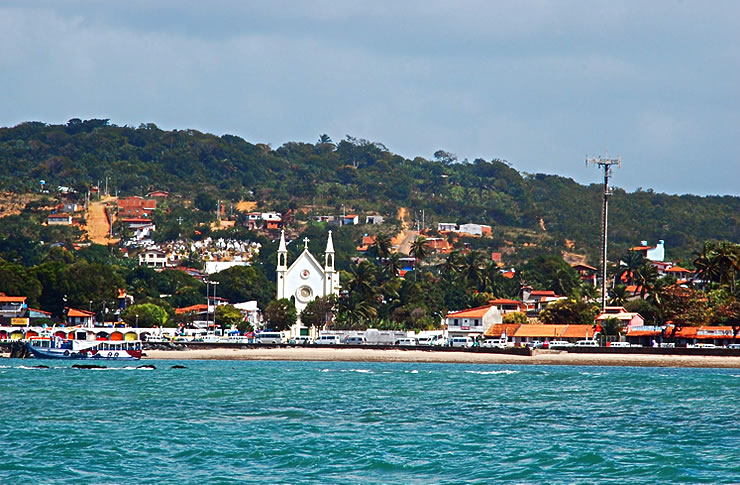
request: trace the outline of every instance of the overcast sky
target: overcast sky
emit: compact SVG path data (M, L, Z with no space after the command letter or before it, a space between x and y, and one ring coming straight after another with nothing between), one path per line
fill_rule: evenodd
M10 126L30 120L61 124L71 118L109 118L118 125L152 122L165 129L197 129L208 133L238 135L254 143L314 142L324 132L337 141L348 135L380 142L401 156L430 158L440 148L464 158L506 159L519 171L557 173L585 183L600 182L600 172L584 166L585 155L622 155L623 165L614 174L614 184L631 191L639 187L668 193L739 194L740 164L737 148L740 132L740 2L659 1L637 2L543 0L493 1L184 1L63 1L4 0L0 8L0 126Z

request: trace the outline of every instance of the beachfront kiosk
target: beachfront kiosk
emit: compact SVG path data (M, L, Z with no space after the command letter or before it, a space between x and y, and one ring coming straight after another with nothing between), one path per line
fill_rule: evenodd
M291 329L291 337L302 335L309 335L311 329L304 326L300 320L300 314L309 302L319 297L339 294L339 275L335 267L335 253L332 238L332 232L329 230L323 265L308 251L308 238L303 238L304 250L288 268L287 261L287 248L284 231L282 230L277 255L277 299L286 298L294 302L298 315L298 321Z

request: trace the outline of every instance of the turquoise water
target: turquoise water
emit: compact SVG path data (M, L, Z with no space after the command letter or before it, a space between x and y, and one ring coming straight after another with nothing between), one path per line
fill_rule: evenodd
M68 363L5 360L0 363L0 406L4 413L0 430L0 483L455 483L468 482L563 483L740 483L740 370L639 368L292 362L152 361L157 370L133 369L130 364L109 363L109 370L73 370ZM51 369L27 368L38 363L49 364ZM173 364L186 365L187 369L170 369Z

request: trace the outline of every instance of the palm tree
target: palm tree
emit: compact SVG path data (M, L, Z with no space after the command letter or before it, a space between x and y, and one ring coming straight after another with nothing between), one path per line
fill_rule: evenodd
M626 275L627 276L627 280L630 284L634 284L634 273L645 264L645 258L642 253L635 251L630 251L621 258L622 259L619 272L617 274L617 279L621 282L622 277Z
M363 261L356 265L352 265L349 270L350 278L347 282L347 287L349 292L359 296L364 300L373 300L376 295L376 267L367 261Z
M483 267L484 263L484 259L481 253L477 251L471 251L462 258L460 275L467 287L477 290L481 290L483 288L484 278Z
M644 299L648 289L653 287L658 277L657 269L649 262L646 262L634 272L634 283L640 287L640 297Z
M626 285L616 285L611 291L611 298L609 302L610 305L623 306L627 301L630 296L626 289Z
M448 281L452 281L456 277L460 270L460 263L461 257L459 251L452 251L446 256L442 262L437 268L440 274L444 279Z
M375 248L377 255L381 260L389 257L391 253L392 244L389 236L383 233L379 233L375 238L375 241L372 246Z
M397 253L391 253L383 262L383 272L385 276L391 279L397 277L400 272L402 268L401 256Z
M426 245L427 239L423 236L419 236L411 243L410 250L410 255L412 256L420 263L427 257L429 253L428 249Z
M329 144L333 143L333 142L330 136L326 134L321 134L318 139L317 144Z

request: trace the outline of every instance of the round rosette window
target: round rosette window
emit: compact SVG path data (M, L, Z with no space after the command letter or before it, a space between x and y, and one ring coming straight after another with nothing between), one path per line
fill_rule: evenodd
M311 300L313 296L313 291L310 287L306 286L301 286L296 292L296 297L299 301L303 302L307 302Z
M310 276L310 271L307 269L305 269L300 272L300 274L301 278L306 279Z

